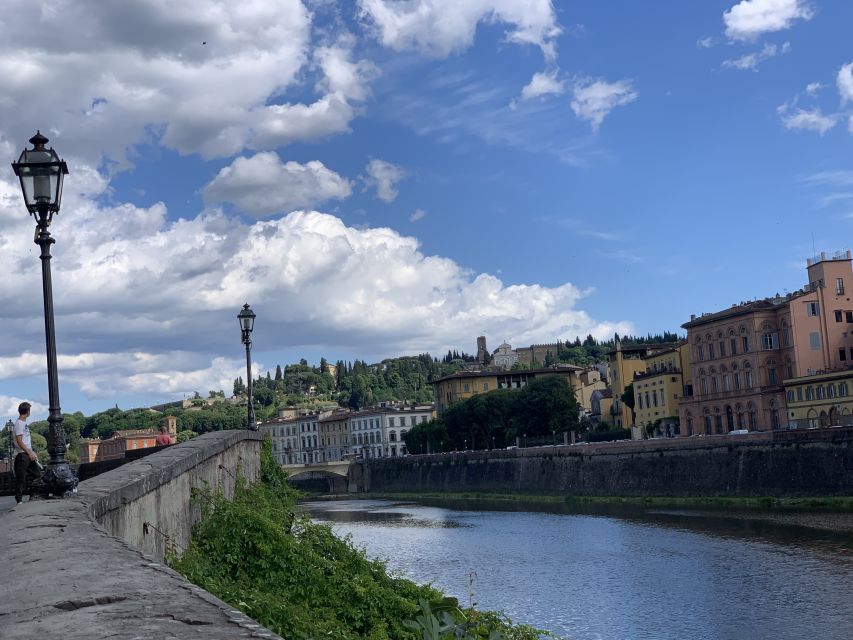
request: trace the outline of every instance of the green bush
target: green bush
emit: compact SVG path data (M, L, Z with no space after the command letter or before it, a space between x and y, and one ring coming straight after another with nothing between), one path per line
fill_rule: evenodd
M180 558L170 557L170 565L191 581L211 592L285 638L384 639L417 639L422 635L405 625L421 612L419 601L434 603L448 602L438 590L389 574L383 563L369 559L348 540L336 537L328 526L311 523L308 518L294 516L296 493L286 482L286 475L275 462L268 438L262 454L261 481L249 487L240 479L234 500L228 502L221 495L202 492L198 495L204 509L204 517L194 530L190 546ZM503 637L522 640L537 638L539 633L525 626L514 626L501 615L461 611L454 602L452 617L461 623L466 620L475 638Z

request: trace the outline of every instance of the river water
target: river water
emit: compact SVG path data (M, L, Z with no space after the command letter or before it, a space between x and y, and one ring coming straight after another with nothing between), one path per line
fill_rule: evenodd
M350 535L355 544L417 582L430 583L465 603L474 602L478 608L502 610L513 619L577 640L797 639L846 640L853 638L853 538L850 534L816 530L767 519L760 513L614 507L584 507L580 511L563 505L547 506L436 500L413 502L357 500L304 503L314 520L329 522L339 535ZM818 513L792 518L794 522L822 521Z

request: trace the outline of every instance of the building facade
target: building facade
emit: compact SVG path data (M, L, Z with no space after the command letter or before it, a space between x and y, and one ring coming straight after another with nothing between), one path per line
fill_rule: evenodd
M850 288L853 284L852 255L848 251L829 257L825 254L807 261L808 284L794 293L735 305L723 311L691 317L691 321L683 325L687 332L693 382L693 396L684 398L680 405L682 435L717 434L739 429L762 430L783 428L788 421L784 380L848 369L853 357L853 306L850 302Z
M343 461L350 452L349 425L350 411L337 411L319 419L319 427L320 443L323 448L323 457L325 461Z
M847 370L831 373L793 378L785 381L784 386L786 395L788 428L811 428L841 426L853 426L853 371Z
M673 436L679 434L679 402L684 392L685 384L683 374L684 369L689 366L689 350L685 339L681 344L652 354L645 359L645 371L635 373L633 383L635 410L635 424L649 436Z

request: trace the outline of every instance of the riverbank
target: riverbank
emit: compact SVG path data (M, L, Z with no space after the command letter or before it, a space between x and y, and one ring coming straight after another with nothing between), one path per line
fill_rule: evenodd
M558 506L575 507L580 509L613 506L633 507L639 509L683 509L703 515L712 515L716 517L758 521L817 530L853 534L853 496L798 497L794 498L758 497L723 497L717 496L695 497L655 496L638 497L632 496L573 496L541 494L466 492L372 492L368 493L315 496L304 496L305 501L353 499L366 500L384 499L391 500L415 500L470 501L500 505L517 508L527 506L534 510L538 507Z

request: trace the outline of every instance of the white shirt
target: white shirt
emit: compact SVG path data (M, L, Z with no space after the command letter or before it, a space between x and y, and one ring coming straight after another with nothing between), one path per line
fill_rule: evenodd
M15 455L22 453L26 453L26 451L20 448L17 442L17 436L22 436L23 441L28 449L32 451L32 447L30 431L27 422L24 420L19 418L15 424L13 434L14 451Z

